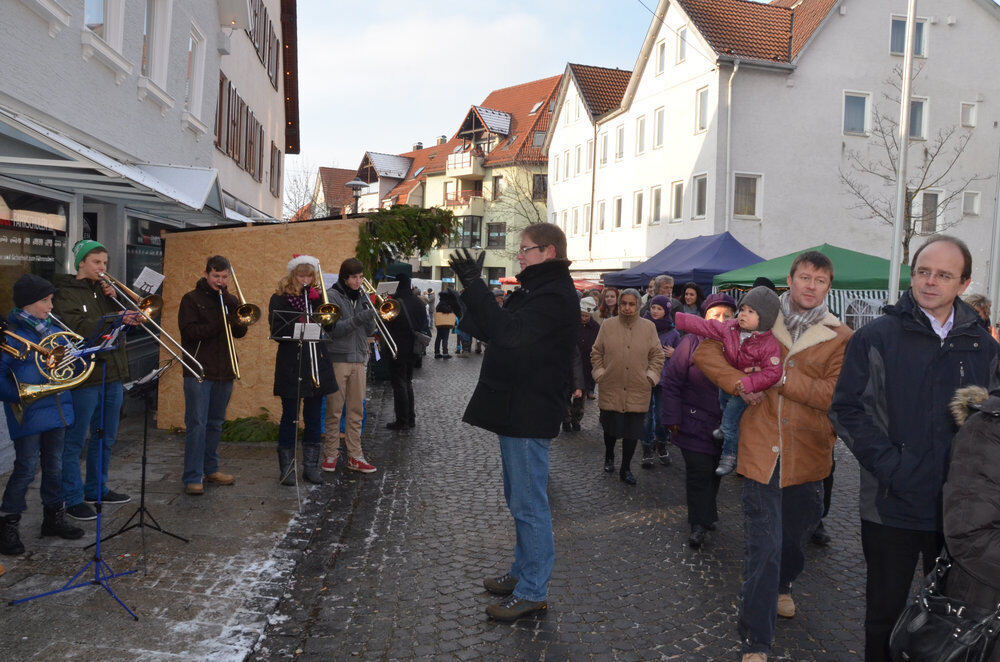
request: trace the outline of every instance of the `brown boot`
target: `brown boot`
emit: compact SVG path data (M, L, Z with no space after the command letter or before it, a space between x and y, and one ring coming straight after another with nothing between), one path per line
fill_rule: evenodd
M185 493L189 495L203 495L204 491L203 484L199 483L189 483L185 485Z
M212 483L220 485L233 485L235 482L235 477L232 475L217 471L217 472L212 473L205 476L204 482L208 483Z

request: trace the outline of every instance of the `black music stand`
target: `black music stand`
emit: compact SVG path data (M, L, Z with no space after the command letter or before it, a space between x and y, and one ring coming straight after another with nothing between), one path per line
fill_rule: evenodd
M91 439L91 443L98 443L98 454L97 463L100 473L98 477L98 496L95 504L96 516L96 535L94 557L60 588L32 596L10 601L11 606L91 585L100 586L135 620L139 620L137 615L114 593L109 583L111 579L135 573L135 569L117 573L114 572L101 556L101 544L102 502L104 488L103 477L104 414L106 390L106 365L102 364L101 396L99 402L101 415L96 437ZM117 349L118 336L124 326L125 312L114 315L104 315L94 335L84 343L84 348L80 353L93 359L93 355ZM94 570L93 579L76 582L92 565Z
M148 414L153 404L153 398L160 376L174 364L172 359L163 365L156 368L148 374L124 386L130 397L143 400L144 408L142 455L141 462L141 477L140 504L136 510L117 531L104 537L101 542L108 540L135 528L141 529L144 537L144 528L149 528L187 543L189 539L166 530L161 527L145 505L147 456L148 440ZM132 524L137 515L139 520ZM86 547L92 547L96 543L92 543ZM146 522L147 517L151 523Z
M296 383L296 408L293 424L294 428L292 464L290 469L295 480L296 493L300 512L301 506L297 466L297 454L299 443L299 413L302 407L301 402L302 365L306 346L312 343L327 341L323 327L317 323L308 323L319 328L318 338L306 338L307 324L299 322L310 317L312 312L308 307L305 312L292 310L272 311L271 327L272 331L270 339L280 342L293 342L298 344L297 378ZM281 476L280 480L284 480L285 476ZM277 319L278 327L274 326Z

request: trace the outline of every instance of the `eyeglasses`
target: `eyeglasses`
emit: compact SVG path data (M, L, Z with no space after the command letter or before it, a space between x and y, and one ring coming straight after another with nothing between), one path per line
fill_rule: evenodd
M934 272L929 269L923 268L917 268L914 273L922 280L928 280L933 276L938 281L945 283L949 283L960 277L947 272Z
M530 250L537 249L541 250L546 246L542 245L536 245L534 246L523 246L518 249L517 253L522 255L528 253Z

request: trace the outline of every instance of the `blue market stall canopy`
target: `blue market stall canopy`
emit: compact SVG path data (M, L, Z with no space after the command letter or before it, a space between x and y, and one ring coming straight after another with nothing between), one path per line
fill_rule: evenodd
M645 287L653 277L664 274L672 275L678 284L688 281L694 281L705 289L710 289L715 275L760 262L764 259L752 252L735 239L728 231L717 235L700 236L688 239L677 239L644 263L623 271L604 274L604 284L618 287Z

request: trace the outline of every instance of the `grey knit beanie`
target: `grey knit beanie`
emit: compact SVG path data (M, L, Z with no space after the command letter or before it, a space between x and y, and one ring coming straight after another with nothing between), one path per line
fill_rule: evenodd
M747 292L739 301L739 306L746 305L753 309L759 315L759 323L757 331L762 332L771 330L776 320L780 307L780 301L775 292L765 286L758 286Z

